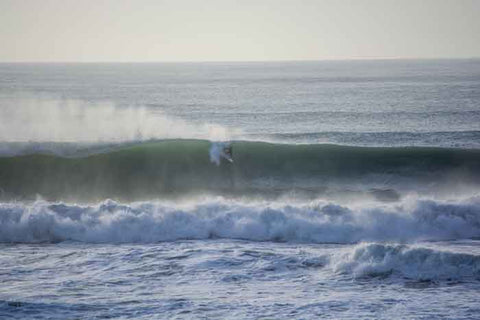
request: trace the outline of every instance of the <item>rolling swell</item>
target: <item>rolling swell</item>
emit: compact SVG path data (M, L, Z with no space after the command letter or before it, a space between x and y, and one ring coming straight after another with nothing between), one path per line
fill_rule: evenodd
M0 159L0 191L2 199L33 199L38 195L51 200L77 200L96 201L108 198L124 200L139 200L200 194L277 196L290 192L314 197L332 190L347 192L364 191L376 197L397 200L397 191L408 190L454 188L457 183L478 186L480 182L480 150L412 147L391 148L375 147L356 147L332 145L297 145L239 141L232 143L234 164L222 159L219 166L211 161L209 154L212 143L205 140L164 140L143 143L115 146L97 153L82 154L67 157L55 154L54 149L50 152L5 156Z

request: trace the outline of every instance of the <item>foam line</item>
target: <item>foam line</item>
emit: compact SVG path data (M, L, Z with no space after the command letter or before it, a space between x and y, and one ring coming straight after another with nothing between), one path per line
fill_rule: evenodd
M406 242L422 240L463 239L480 237L480 198L475 198L454 202L445 202L419 199L404 201L400 204L384 205L367 204L348 207L321 201L300 205L280 203L246 203L219 198L190 204L181 204L157 202L143 202L123 204L108 200L95 205L86 206L38 201L28 205L21 203L1 203L0 208L0 242L54 242L70 240L97 243L109 242L120 243L171 241L182 239L206 239L215 238L242 239L254 241L279 241L321 243L353 243L363 241L401 241Z

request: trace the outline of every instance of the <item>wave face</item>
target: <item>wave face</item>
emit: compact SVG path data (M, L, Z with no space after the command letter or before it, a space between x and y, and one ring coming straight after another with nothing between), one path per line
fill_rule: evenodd
M108 198L129 201L174 197L196 194L213 194L229 196L278 196L289 192L314 198L321 194L327 194L339 189L344 194L359 191L361 195L368 193L375 197L394 200L398 198L397 192L445 189L450 192L459 185L480 186L480 150L407 147L403 148L355 147L332 145L296 145L255 142L232 142L234 163L221 158L212 161L211 151L215 144L205 140L165 140L145 143L121 145L68 152L62 149L63 154L55 154L55 146L49 146L50 154L46 149L38 148L32 152L22 151L27 154L0 157L0 193L4 200L34 199L39 195L50 200L100 201Z
M403 245L371 244L359 244L345 253L334 255L330 260L330 267L337 272L352 275L356 278L398 276L403 278L423 281L440 280L453 280L480 279L480 255L442 251L419 247L412 247Z
M95 205L83 206L37 201L30 205L19 203L4 203L0 205L0 242L40 242L79 241L91 243L146 243L187 239L209 239L213 238L240 239L254 241L270 241L316 243L354 243L362 241L398 241L407 242L421 240L475 239L480 237L480 198L473 198L460 202L445 202L415 199L405 200L400 204L379 204L343 206L329 202L317 201L302 205L292 205L276 203L249 203L220 199L186 204L159 202L140 202L127 205L108 200Z

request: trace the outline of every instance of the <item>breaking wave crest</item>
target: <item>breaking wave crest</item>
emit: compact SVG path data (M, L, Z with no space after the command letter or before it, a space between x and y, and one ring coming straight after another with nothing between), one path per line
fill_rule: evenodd
M440 280L457 280L471 278L476 279L480 279L480 256L472 254L448 252L413 246L386 244L376 244L368 243L357 245L347 253L335 255L331 258L329 264L336 272L351 275L356 278L374 277L397 276L404 278L423 281Z
M40 242L78 241L92 243L142 243L188 239L207 239L214 238L241 239L253 241L280 241L312 243L353 243L365 241L399 241L406 242L422 240L471 239L480 237L480 198L472 198L463 201L449 202L415 199L405 200L400 204L390 205L366 204L348 207L329 202L317 201L302 205L293 205L277 203L246 203L219 198L192 204L180 204L160 202L142 202L123 204L108 200L95 205L76 205L38 201L30 204L16 203L1 203L0 208L0 242ZM361 259L368 253L358 252L355 259ZM372 254L377 254L373 247Z

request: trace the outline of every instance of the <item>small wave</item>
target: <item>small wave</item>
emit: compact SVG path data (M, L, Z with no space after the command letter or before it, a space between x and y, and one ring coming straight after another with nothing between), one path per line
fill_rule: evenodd
M0 203L0 242L56 242L69 240L96 243L112 242L121 243L172 241L183 239L209 239L214 238L241 239L253 241L268 241L318 243L355 243L363 241L402 241L460 239L480 238L480 199L476 198L455 202L444 202L429 200L405 200L400 204L385 205L342 206L335 203L317 201L301 205L278 203L247 203L219 198L191 204L181 204L158 202L143 202L124 204L109 200L93 205L86 206L38 201L31 204L15 203Z
M480 279L480 256L471 254L449 252L417 247L412 247L404 245L386 244L370 244L358 244L347 253L333 255L329 263L330 267L337 272L352 275L356 278L374 277L397 276L404 278L422 281L449 280L457 280L469 278Z

